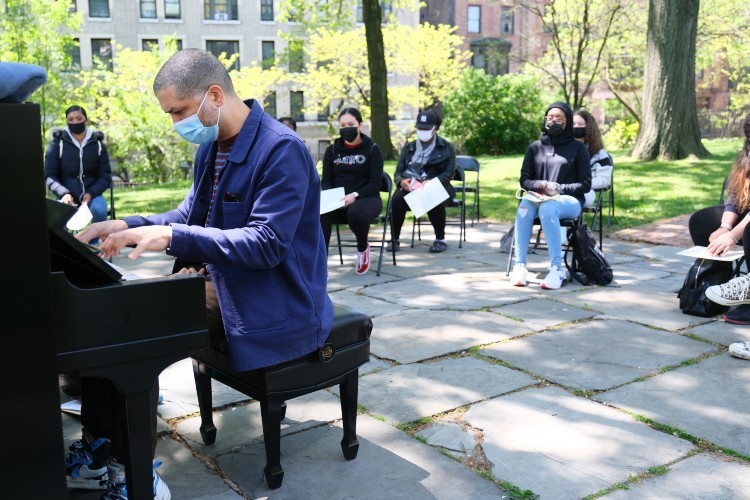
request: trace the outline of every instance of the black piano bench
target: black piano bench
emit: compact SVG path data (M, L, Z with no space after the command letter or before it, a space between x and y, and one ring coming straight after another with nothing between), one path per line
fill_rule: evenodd
M358 368L369 361L372 322L369 316L355 309L335 304L333 328L324 346L310 354L276 365L256 370L240 372L232 371L225 345L217 345L191 353L201 416L200 432L204 443L208 445L215 443L217 430L212 420L212 403L211 378L216 380L258 401L260 405L267 464L264 470L265 479L269 488L274 489L281 487L284 473L280 463L281 422L285 415L286 405L285 401L339 384L342 414L343 436L341 445L344 457L348 460L356 458L359 446L356 435L358 387Z

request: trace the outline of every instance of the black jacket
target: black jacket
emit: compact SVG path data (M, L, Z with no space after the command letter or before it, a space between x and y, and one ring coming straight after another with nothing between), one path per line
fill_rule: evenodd
M338 187L345 187L345 195L356 191L360 197L379 196L383 175L383 157L380 148L366 134L361 134L362 141L356 148L348 148L344 143L343 139L337 138L327 149L324 155L321 185L322 190Z
M456 155L454 146L448 141L438 135L435 136L436 143L435 147L426 163L422 166L422 170L426 173L429 179L438 178L447 187L454 178L456 166ZM416 141L411 141L402 150L394 175L394 182L399 186L401 180L412 177L404 172L410 168L414 168L410 163L416 151Z
M81 149L66 129L54 129L52 133L52 139L46 151L45 158L45 174L47 187L58 199L69 192L76 201L80 202L85 192L89 192L94 197L101 195L108 189L111 183L111 169L107 150L103 142L104 133L92 130Z
M526 151L521 170L520 184L523 189L543 192L542 187L546 181L556 182L561 185L561 194L573 196L583 205L584 201L584 194L590 190L591 180L590 156L585 144L574 139L572 130L573 114L571 108L565 103L554 103L547 110L553 107L562 109L566 115L566 126L562 134L556 138L548 136L543 124L543 132L540 139L530 144Z

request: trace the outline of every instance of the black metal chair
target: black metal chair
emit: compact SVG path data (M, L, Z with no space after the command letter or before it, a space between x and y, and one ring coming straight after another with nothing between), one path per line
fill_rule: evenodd
M459 226L459 248L462 248L462 242L466 241L466 194L468 191L466 185L464 169L457 161L454 177L452 183L455 189L456 193L446 208L459 208L459 214L457 219L446 219L446 226L451 225L455 225ZM415 236L421 242L421 225L423 221L423 217L413 217L411 247L414 248Z
M462 188L464 192L472 195L473 197L471 204L472 211L470 224L473 227L475 219L479 223L480 213L480 184L479 177L480 165L477 159L473 156L459 155L456 158L456 163L461 166L467 179ZM470 181L468 176L473 176Z
M386 240L388 229L391 225L391 200L393 192L393 185L391 177L387 172L383 172L383 179L380 190L383 193L387 193L384 209L379 216L372 219L372 226L382 224L382 233L379 244L370 244L372 256L372 248L379 248L379 257L377 271L377 276L381 275L384 252L387 244ZM339 225L346 225L347 221L343 217L334 222L336 232L337 244L340 260L340 264L344 264L342 247L352 247L356 248L356 241L352 241L347 239L342 239ZM393 264L396 267L396 253L391 251Z

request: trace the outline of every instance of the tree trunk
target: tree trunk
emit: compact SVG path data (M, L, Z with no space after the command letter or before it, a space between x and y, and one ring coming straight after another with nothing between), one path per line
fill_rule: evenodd
M378 0L363 0L363 19L366 31L366 39L368 51L368 63L370 78L371 102L371 138L379 145L386 160L391 160L395 158L395 152L391 141L390 132L387 87L387 70L385 62L384 47L381 25L381 10Z
M695 85L695 63L697 24L700 0L649 0L649 8L644 86L644 100L638 137L631 155L642 160L662 159L667 160L681 159L691 155L702 157L710 155L702 144L697 115Z

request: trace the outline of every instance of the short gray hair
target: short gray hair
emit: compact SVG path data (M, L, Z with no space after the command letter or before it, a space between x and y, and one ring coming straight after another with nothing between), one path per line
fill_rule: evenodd
M203 95L211 85L218 85L229 95L235 95L234 86L226 68L213 54L203 50L192 48L180 50L168 60L161 68L154 79L153 88L154 93L158 93L170 87L174 87L177 99L197 98Z

